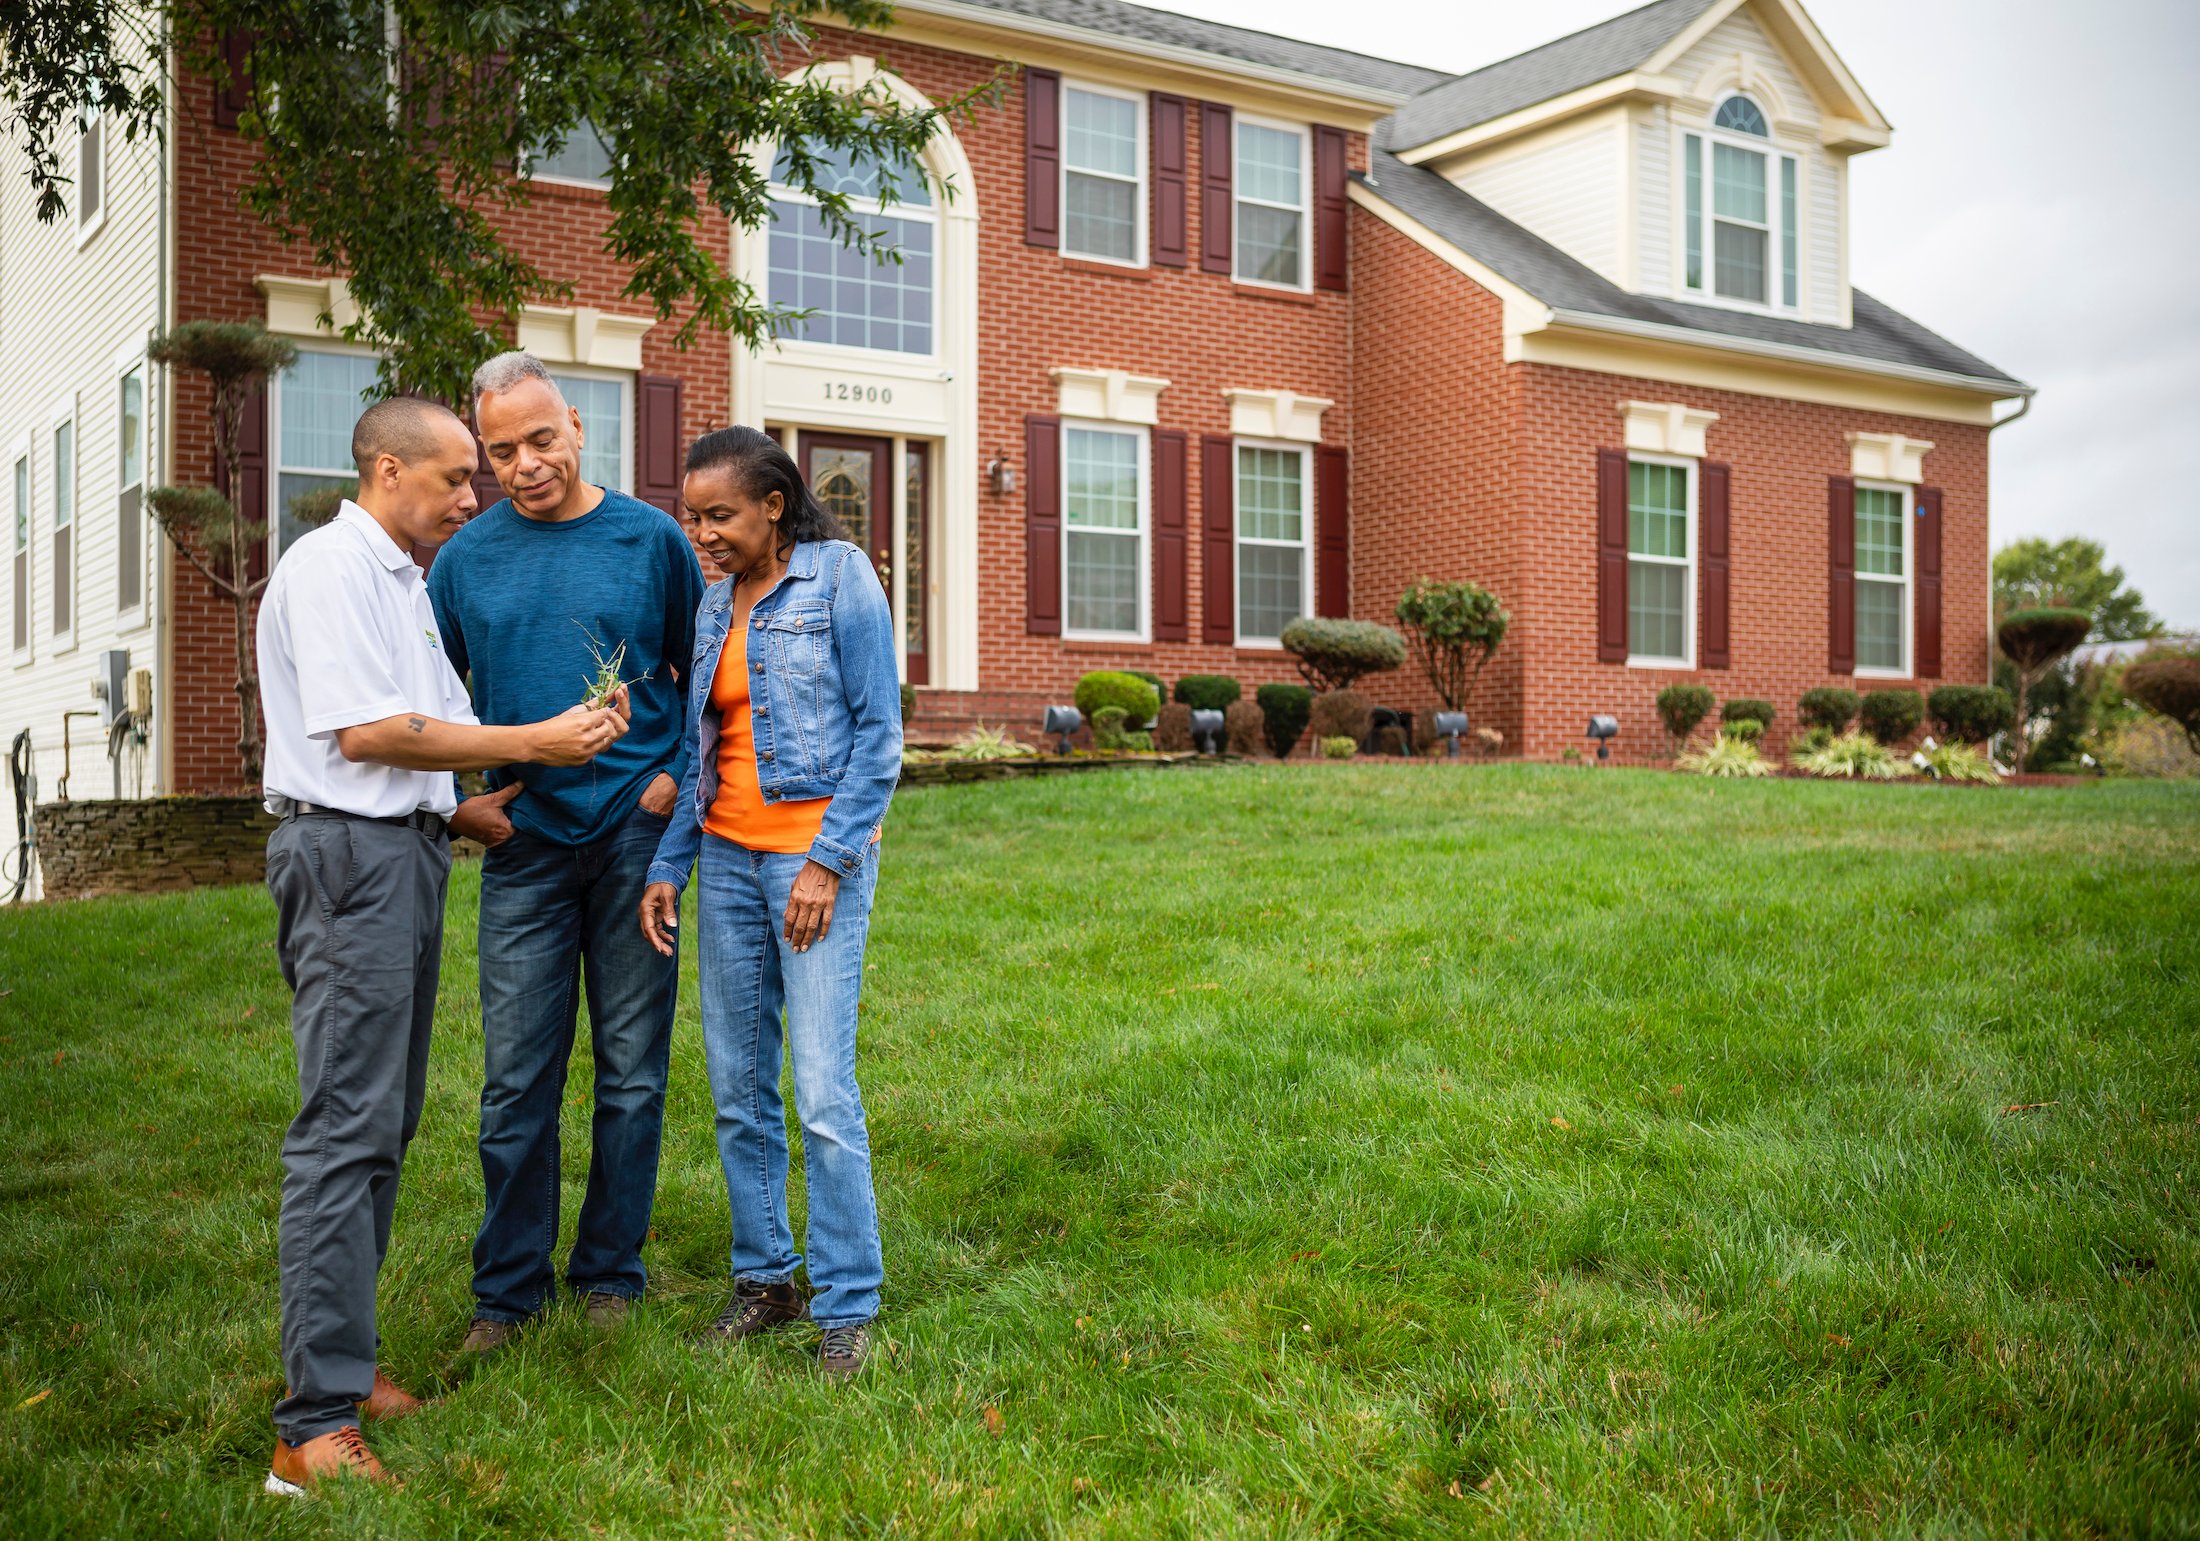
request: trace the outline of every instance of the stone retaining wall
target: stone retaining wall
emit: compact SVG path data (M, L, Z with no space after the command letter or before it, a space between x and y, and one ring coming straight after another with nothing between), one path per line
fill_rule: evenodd
M144 893L264 881L266 840L275 823L255 796L184 796L139 800L51 802L36 808L36 830L44 896L49 899L72 899L124 893Z

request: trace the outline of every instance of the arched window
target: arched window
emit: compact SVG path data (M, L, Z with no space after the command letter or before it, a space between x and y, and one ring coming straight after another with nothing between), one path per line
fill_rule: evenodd
M767 298L770 303L813 312L782 331L791 340L926 356L936 352L934 199L921 168L897 170L889 186L880 166L855 160L845 150L813 150L814 180L824 190L843 194L863 228L880 233L884 249L870 254L845 244L831 232L814 200L786 185L789 152L782 150L774 167Z
M1729 96L1718 108L1714 118L1714 127L1763 138L1769 137L1769 128L1764 114L1754 101L1744 95Z

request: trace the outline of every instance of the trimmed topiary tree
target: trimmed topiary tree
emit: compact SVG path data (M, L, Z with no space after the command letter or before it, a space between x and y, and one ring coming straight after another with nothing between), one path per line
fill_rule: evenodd
M1075 689L1074 703L1089 722L1097 724L1097 712L1111 706L1122 707L1129 723L1142 724L1152 721L1158 714L1160 702L1158 690L1143 677L1122 671L1095 671L1082 676Z
M1277 683L1260 685L1256 692L1256 701L1263 718L1263 730L1267 745L1277 758L1287 758L1305 731L1310 716L1313 693L1307 686Z
M1859 713L1863 730L1880 744L1892 747L1910 736L1923 721L1925 705L1920 693L1911 689L1884 689L1868 692L1862 697Z
M2147 654L2125 667L2122 687L2126 696L2148 710L2169 719L2183 730L2196 753L2200 753L2200 657L2188 652L2163 652Z
M2029 748L2027 697L2053 667L2083 642L2093 627L2089 612L2068 607L2054 606L2015 610L2004 617L1996 629L1997 644L2014 666L2017 682L2014 706L2015 770L2023 771Z
M1715 694L1706 686L1691 684L1673 684L1660 691L1655 702L1658 717L1675 743L1676 753L1715 705Z
M1310 730L1318 740L1347 737L1357 743L1366 740L1372 723L1373 704L1365 694L1353 689L1341 689L1322 693L1313 699L1309 721Z
M1239 681L1233 677L1217 675L1185 675L1179 677L1174 688L1174 700L1196 710L1224 710L1242 698L1242 688Z
M1979 744L2007 730L2014 721L2014 705L2008 693L1996 686L1958 685L1937 686L1927 698L1928 719L1943 739L1956 743Z
M1842 734L1856 718L1860 707L1860 699L1856 692L1845 687L1814 687L1804 692L1799 701L1798 716L1806 728L1823 729L1830 735Z
M1492 592L1468 580L1441 582L1418 578L1404 590L1395 608L1396 619L1407 629L1426 676L1447 710L1464 711L1476 680L1502 641L1509 625L1509 615Z
M1374 622L1344 619L1303 617L1286 624L1279 638L1282 647L1295 658L1300 674L1309 686L1322 691L1346 689L1366 674L1395 670L1405 659L1405 641L1396 631Z
M1721 719L1723 724L1732 724L1744 721L1755 721L1763 728L1769 729L1774 719L1775 709L1772 703L1765 700L1749 698L1737 698L1726 701L1721 708Z

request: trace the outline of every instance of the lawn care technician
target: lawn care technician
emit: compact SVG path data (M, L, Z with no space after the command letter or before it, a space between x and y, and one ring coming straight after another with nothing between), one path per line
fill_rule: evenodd
M413 548L441 546L475 512L473 436L445 407L400 397L369 407L352 431L360 488L329 523L285 549L261 603L256 641L267 731L265 797L279 823L268 841L267 882L277 908L279 965L294 994L292 1024L302 1104L284 1139L280 1229L281 1347L288 1393L274 1408L278 1440L266 1489L293 1496L336 1474L385 1479L359 1432L360 1417L396 1417L420 1405L377 1370L376 1279L388 1247L401 1164L422 1113L450 857L445 827L456 806L453 772L523 762L582 766L625 734L624 698L595 711L578 706L527 726L481 727L445 652Z

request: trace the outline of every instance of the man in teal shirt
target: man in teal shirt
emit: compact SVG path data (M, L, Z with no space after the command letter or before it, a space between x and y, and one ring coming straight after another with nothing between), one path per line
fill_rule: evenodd
M581 989L587 993L594 1063L594 1111L589 1176L565 1276L597 1325L614 1325L645 1288L642 1260L658 1167L678 964L647 944L636 921L644 880L684 770L683 687L704 580L685 535L670 514L582 478L583 423L540 360L513 351L489 360L474 376L474 413L486 460L507 497L476 516L437 556L427 586L453 667L469 679L475 713L483 724L534 722L573 705L614 655L631 700L631 730L591 764L567 769L515 764L489 773L489 793L462 803L451 827L487 846L481 881L479 972L485 1054L479 1147L487 1204L474 1249L474 1317L464 1345L472 1353L493 1352L553 1299L559 1210L559 1120Z

